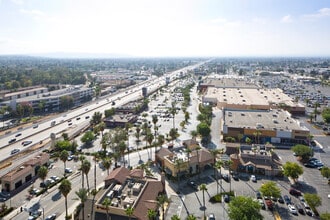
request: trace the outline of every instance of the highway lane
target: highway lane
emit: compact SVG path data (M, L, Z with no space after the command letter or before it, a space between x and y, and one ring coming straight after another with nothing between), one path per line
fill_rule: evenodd
M60 133L71 125L67 122L71 120L73 124L79 125L81 123L86 120L86 116L92 117L95 112L99 112L103 113L105 110L113 107L117 107L130 101L132 101L142 97L142 87L147 87L149 94L165 84L166 77L170 77L173 82L176 76L182 72L185 74L189 70L191 70L201 65L206 62L201 62L181 69L165 75L161 77L152 79L127 88L112 95L104 97L91 103L91 104L60 114L52 118L37 124L39 127L32 126L1 137L0 148L0 161L10 157L13 149L23 150L30 146L23 147L22 142L27 140L32 141L31 145L40 142L49 137L51 133ZM16 142L8 145L9 140L16 138ZM116 105L112 105L112 101L116 101ZM55 125L51 126L52 121L55 121ZM16 135L21 134L20 137Z

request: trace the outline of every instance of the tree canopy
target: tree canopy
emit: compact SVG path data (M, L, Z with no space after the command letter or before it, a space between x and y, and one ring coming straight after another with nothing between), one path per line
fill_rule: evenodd
M309 158L313 156L313 150L308 146L300 144L298 144L294 146L293 145L292 150L296 155L301 157L303 161L305 161L309 159Z
M305 193L304 196L304 198L307 204L314 210L316 210L314 209L322 204L322 200L321 200L320 196L316 195L318 194Z
M294 162L289 162L288 160L283 166L283 174L286 176L291 178L296 182L299 176L303 174L303 168L301 166Z
M237 220L250 219L259 220L263 219L263 217L260 212L261 207L258 201L254 201L251 197L238 196L233 198L229 204L228 214L229 218L233 220Z
M276 183L272 181L269 181L263 184L262 185L259 190L264 196L270 196L268 197L272 196L276 198L279 198L281 194L281 190L280 189L276 184Z
M330 168L328 167L322 167L321 171L321 175L326 178L329 179L330 177Z

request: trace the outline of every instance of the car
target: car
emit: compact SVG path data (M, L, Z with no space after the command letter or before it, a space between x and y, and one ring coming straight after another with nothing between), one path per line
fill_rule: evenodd
M198 186L194 181L190 181L187 183L188 185L189 186L195 190L198 190Z
M16 142L16 138L13 138L9 140L8 143L11 144L15 142Z
M71 123L68 123L68 126L71 126L72 125L72 121Z
M70 168L65 168L65 173L72 173L74 171Z
M268 199L265 199L265 201L266 205L269 210L273 210L273 204L272 200Z
M290 188L289 192L292 196L293 195L298 197L303 195L302 194L299 190L292 188Z
M77 117L76 120L80 120L80 117Z
M256 198L258 199L262 199L262 196L260 192L258 190L256 193Z
M315 147L317 145L315 141L311 140L313 141L310 142L311 146Z
M255 175L251 175L251 178L250 178L252 182L257 182L257 179Z
M54 180L56 182L60 180L60 178L56 176L51 176L50 179Z
M284 200L282 196L281 195L278 199L278 202L282 204L284 204Z
M212 212L210 215L209 213L208 220L216 220L215 216Z
M317 166L312 162L307 162L309 163L305 163L304 166L308 168L316 168Z
M239 181L239 175L237 173L233 173L232 176L232 177L235 181Z
M290 204L291 204L291 199L288 195L284 195L283 197L285 202L287 205Z
M33 126L33 130L34 129L38 128L38 124L36 124Z
M52 220L56 219L56 214L55 213L51 215L50 215L45 218L45 220Z
M299 213L303 215L305 215L305 212L302 206L303 205L297 204L295 206Z
M290 204L289 203L288 208L290 212L291 213L295 215L299 214L298 213L295 207L293 207L295 206Z
M41 192L40 191L40 190L36 188L32 188L34 189L31 189L30 194L32 195L36 195Z
M17 137L18 137L22 135L22 133L18 133L14 136Z
M230 201L230 196L228 194L224 194L224 201L227 203L231 202Z
M85 119L89 119L91 117L89 116L85 116Z
M11 151L11 155L13 155L21 151L19 150L21 149L14 149Z
M259 203L261 207L261 208L265 210L266 208L266 206L263 200L261 199L257 199L257 200Z
M227 174L222 174L222 178L227 182L230 182L230 176Z
M22 144L24 146L26 146L32 143L33 142L29 140L27 141L23 141Z
M70 161L74 158L73 157L71 154L70 156L68 156L67 160Z
M305 200L303 196L299 196L298 198L301 204L302 202L302 204L305 203Z
M309 206L305 206L305 213L310 216L314 216L314 213Z

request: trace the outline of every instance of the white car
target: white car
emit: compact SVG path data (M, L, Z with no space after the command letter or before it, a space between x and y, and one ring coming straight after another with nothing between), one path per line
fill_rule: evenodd
M251 175L251 181L253 182L257 182L257 179L255 175Z
M289 211L293 214L297 215L298 213L295 207L294 206L294 205L289 204L288 207Z

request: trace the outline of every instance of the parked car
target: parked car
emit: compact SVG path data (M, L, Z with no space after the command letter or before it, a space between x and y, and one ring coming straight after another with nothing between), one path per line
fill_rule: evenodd
M55 220L56 218L56 214L55 213L51 215L50 215L45 218L45 220Z
M288 195L284 195L283 197L285 202L287 205L290 204L291 204L291 199Z
M60 178L56 176L51 176L50 179L54 180L56 182L60 180Z
M232 177L235 181L239 181L239 175L237 173L233 173L232 176Z
M72 173L74 171L70 168L65 168L65 173Z
M212 212L210 215L209 213L208 220L216 220L215 216Z
M256 193L256 198L258 199L262 199L262 196L260 192L258 190Z
M259 205L260 203L261 208L265 210L266 208L266 206L263 200L262 199L258 199Z
M282 196L281 195L278 199L278 202L282 204L284 204L284 200Z
M250 178L252 182L257 182L257 179L255 175L251 175L251 178Z
M303 205L298 204L294 205L296 206L296 208L300 214L305 215L305 212L302 206Z
M303 195L302 194L299 190L292 188L290 188L289 192L292 196L293 195L298 197Z
M227 174L222 174L222 178L227 182L230 182L230 176Z
M293 207L295 206L290 204L289 203L288 208L290 212L291 213L295 215L299 214L298 213L295 207Z
M189 186L195 190L198 190L198 185L193 181L188 181L187 185L188 183L188 187Z
M224 197L224 201L227 203L231 202L230 201L230 196L227 194L225 194Z

